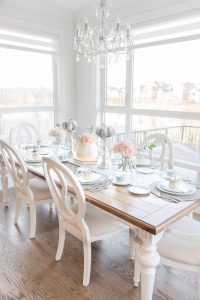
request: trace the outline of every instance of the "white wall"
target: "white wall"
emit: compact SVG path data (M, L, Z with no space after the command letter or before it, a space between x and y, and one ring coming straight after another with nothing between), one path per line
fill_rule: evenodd
M191 15L200 14L200 0L142 0L133 2L132 4L125 7L121 7L117 10L113 10L115 16L119 14L122 18L122 22L126 23L128 19L135 28L140 27L146 27L151 24L167 21L171 19L175 19L189 16ZM95 122L95 115L97 114L97 110L96 103L98 102L95 98L98 94L95 90L95 79L93 75L95 74L94 67L83 62L77 63L76 72L76 81L77 93L76 98L77 108L76 113L78 124L82 127L88 127ZM76 18L78 20L82 19L84 14L88 13L94 21L94 19L91 14L94 9L89 8L80 11L77 13Z
M75 117L75 70L73 46L74 24L74 15L69 12L60 10L53 7L51 8L45 5L39 4L33 1L21 0L0 0L0 26L17 28L28 30L36 30L46 34L54 34L60 38L60 45L59 66L58 75L60 82L56 115L57 121L62 122Z

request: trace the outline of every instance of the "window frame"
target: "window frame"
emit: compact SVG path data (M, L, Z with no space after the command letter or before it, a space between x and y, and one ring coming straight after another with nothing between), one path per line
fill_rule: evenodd
M102 123L105 123L105 113L113 113L126 114L126 124L124 132L120 132L120 133L128 135L133 131L132 121L135 115L144 116L165 117L170 118L190 120L199 120L200 116L200 112L190 112L165 110L145 109L133 108L133 91L134 69L134 50L137 49L148 48L148 47L184 42L195 40L200 40L200 33L189 36L183 36L172 38L168 38L163 40L157 41L146 42L139 43L134 45L134 49L132 53L131 60L126 62L126 89L125 106L121 107L117 106L106 105L107 101L106 97L107 85L106 77L107 71L107 62L105 62L104 69L104 74L102 77L102 71L100 77L100 89L101 93L100 97L103 99L101 109L101 119ZM185 30L189 28L193 29L198 27L192 23L192 25L185 25L180 28ZM143 33L140 35L147 38L150 37L155 36L155 33L149 32L151 33ZM174 33L172 28L165 29L164 27L163 32L166 34ZM175 28L175 32L178 32L179 27L177 26L173 28ZM162 27L162 23L158 24L155 24L155 26L161 25ZM178 21L180 20L171 21L171 23ZM140 29L137 30L140 31Z
M55 43L56 47L49 51L41 49L35 49L35 48L12 45L8 45L3 43L0 43L0 49L5 49L23 51L34 53L38 53L51 55L52 63L52 79L53 97L53 101L52 105L44 106L29 106L25 107L21 106L12 106L0 107L0 113L1 115L5 114L14 113L21 113L44 112L53 112L54 116L54 120L53 121L55 125L55 120L58 120L58 112L57 108L59 96L59 44L60 40L58 36L58 35L41 34L41 32L30 31L28 32L26 30L25 34L27 34L27 32L31 37L31 34L34 38L36 36L44 38L51 38L54 43ZM19 30L14 30L20 34L24 32L20 30ZM1 127L0 128L0 134L4 134ZM36 46L41 44L35 40L35 41ZM16 41L20 40L16 37ZM3 26L2 29L6 29ZM8 30L12 31L10 28ZM42 46L43 42L41 42ZM14 42L14 37L13 40Z

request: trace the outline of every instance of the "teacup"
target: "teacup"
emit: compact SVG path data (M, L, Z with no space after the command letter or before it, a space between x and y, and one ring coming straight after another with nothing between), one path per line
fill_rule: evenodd
M67 156L65 155L59 155L58 158L60 161L64 161L67 160Z
M167 168L166 173L169 178L173 178L176 177L177 173L176 170L172 169L168 169Z
M40 149L40 145L33 145L32 147L33 151L38 151Z
M126 177L126 175L122 173L118 173L120 174L116 174L116 178L115 176L116 182L121 183L123 183L125 181Z

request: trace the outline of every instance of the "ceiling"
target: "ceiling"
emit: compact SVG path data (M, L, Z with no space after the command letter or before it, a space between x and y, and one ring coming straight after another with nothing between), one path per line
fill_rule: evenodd
M64 8L71 11L75 11L74 12L81 9L85 7L93 6L95 2L95 0L36 0L41 3L43 3L50 6L54 6L58 8ZM114 7L118 7L130 4L139 0L112 0L112 6Z

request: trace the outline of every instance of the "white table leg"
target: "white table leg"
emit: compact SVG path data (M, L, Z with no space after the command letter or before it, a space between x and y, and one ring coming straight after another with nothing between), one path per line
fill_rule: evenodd
M2 158L0 158L0 168L1 182L2 186L3 200L4 205L6 208L9 204L8 189L8 180L7 171L4 163Z
M139 260L141 267L141 299L144 300L152 300L154 285L155 278L156 268L159 263L160 259L160 257L157 251L156 250L156 246L157 242L161 239L162 235L162 233L161 233L157 235L153 235L145 231L141 230L139 230L139 237L142 241L141 249L139 255Z

